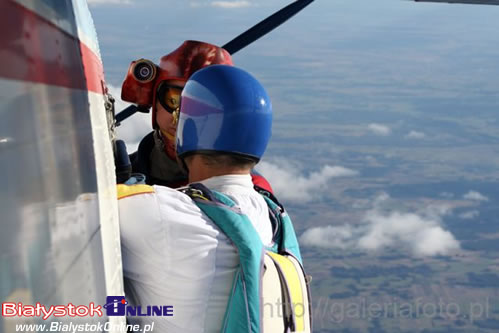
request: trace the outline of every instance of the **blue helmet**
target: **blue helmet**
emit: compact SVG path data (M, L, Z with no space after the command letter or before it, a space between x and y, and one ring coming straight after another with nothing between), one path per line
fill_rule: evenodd
M184 157L190 153L211 151L236 154L252 158L257 161L262 157L271 136L272 108L270 100L264 88L254 77L244 70L232 66L222 65L212 65L198 71L187 81L182 93L180 112L177 133L176 149L178 157Z

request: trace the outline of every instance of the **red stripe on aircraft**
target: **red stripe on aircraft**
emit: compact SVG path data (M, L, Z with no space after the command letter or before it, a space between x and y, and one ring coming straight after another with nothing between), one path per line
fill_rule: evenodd
M87 82L87 89L92 92L103 93L103 82L105 82L104 77L103 67L102 63L100 59L87 45L80 41L80 48L81 52L84 71Z
M87 90L99 93L103 93L102 83L104 79L102 63L94 52L77 38L64 31L51 22L13 1L0 1L0 77L10 79L40 83L76 89Z

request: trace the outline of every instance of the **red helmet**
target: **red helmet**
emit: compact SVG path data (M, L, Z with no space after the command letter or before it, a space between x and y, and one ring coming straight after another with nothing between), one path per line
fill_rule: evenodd
M122 100L140 105L146 108L152 107L152 124L153 128L157 128L156 119L156 93L160 83L166 80L172 80L187 81L192 74L198 70L213 64L218 64L233 65L230 54L224 49L212 44L196 41L185 41L181 46L174 51L162 57L158 66L151 61L144 59L140 59L132 62L122 85Z
M169 80L178 80L186 82L192 74L202 68L215 64L233 65L232 59L229 53L224 49L209 43L189 40L184 42L181 46L172 52L162 57L160 61L158 74L155 83L153 91L152 116L152 125L155 129L156 123L156 93L159 85L162 81Z

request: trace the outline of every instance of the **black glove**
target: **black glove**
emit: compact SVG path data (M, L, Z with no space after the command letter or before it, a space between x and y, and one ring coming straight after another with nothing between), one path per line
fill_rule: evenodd
M126 182L131 176L132 170L130 159L128 155L126 145L123 140L116 140L114 149L115 169L116 177L116 181L118 184L122 184Z

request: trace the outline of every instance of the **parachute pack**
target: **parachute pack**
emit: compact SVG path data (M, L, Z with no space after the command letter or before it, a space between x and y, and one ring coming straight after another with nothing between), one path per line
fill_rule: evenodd
M270 248L263 245L257 232L249 220L229 197L216 191L211 191L201 184L192 184L179 190L190 196L197 205L224 233L236 246L239 254L240 264L235 274L230 296L221 332L275 333L282 332L303 332L307 333L312 331L312 321L309 285L310 279L305 275L298 243L291 220L282 207L271 193L255 186L256 190L264 197L269 209L269 215L274 228L273 244Z

